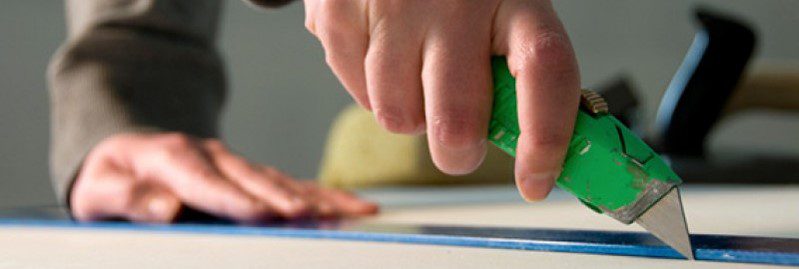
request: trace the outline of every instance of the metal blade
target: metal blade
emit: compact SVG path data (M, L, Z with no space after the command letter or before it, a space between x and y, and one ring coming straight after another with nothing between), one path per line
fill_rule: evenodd
M681 200L678 188L673 188L668 194L661 199L636 220L637 223L665 243L677 251L688 259L693 260L694 256L686 223Z

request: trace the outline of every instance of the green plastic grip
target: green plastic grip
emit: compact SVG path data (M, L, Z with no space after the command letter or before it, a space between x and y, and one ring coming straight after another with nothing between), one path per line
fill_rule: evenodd
M573 194L582 202L597 212L603 212L624 223L629 223L635 220L652 205L674 187L681 183L680 179L660 157L647 145L614 117L606 113L592 113L582 105L579 110L561 174L555 183L558 187ZM509 71L504 57L494 57L492 61L494 86L495 90L492 118L489 127L488 139L497 146L514 157L519 132L515 84L515 80Z

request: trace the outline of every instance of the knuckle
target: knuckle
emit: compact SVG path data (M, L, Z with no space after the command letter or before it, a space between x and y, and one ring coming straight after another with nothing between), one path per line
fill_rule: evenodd
M128 135L114 135L105 139L100 143L98 144L97 148L114 148L119 146L122 144L126 143L129 139Z
M163 161L177 161L185 159L187 157L191 156L192 149L195 145L195 141L190 137L184 134L175 133L162 136L157 151Z
M139 135L129 134L117 134L104 139L100 143L95 146L90 155L101 156L105 156L109 154L117 153L122 149L126 148L126 145L129 145L133 143L138 143L142 140L137 139Z
M536 35L519 43L520 48L517 50L522 52L520 61L522 64L535 63L542 64L546 66L555 67L563 66L571 68L575 56L572 47L565 34L561 31L549 29L542 31Z
M364 57L348 53L348 43L351 38L352 34L348 33L350 30L339 27L334 29L319 29L319 37L325 53L324 58L326 64L333 69L334 73L341 75L339 72L346 70L352 70L353 64L357 61L364 61L364 59L359 57Z
M307 17L304 22L304 26L307 31L313 35L316 35L315 25L315 21L310 17Z
M341 55L338 54L333 51L327 51L326 49L324 59L326 64L332 69L335 71L339 71L337 69L341 67L342 68L346 68L346 66L342 64L344 62Z
M163 146L165 147L160 147L156 154L156 156L160 157L159 160L169 163L170 162L181 162L180 160L184 159L187 155L186 154L185 148L181 147L173 146Z
M217 139L208 139L204 141L204 143L206 148L213 152L229 152L228 148L227 147L224 143Z
M212 147L219 148L225 148L225 145L218 139L207 139L205 142L210 146Z
M82 181L91 181L96 177L88 176L89 175L93 175L98 173L98 172L108 168L109 159L112 159L111 155L115 152L119 152L117 147L111 147L107 145L99 145L89 152L85 158L80 168L79 172L78 179L83 178ZM77 182L75 185L78 186Z
M192 138L185 134L181 133L171 133L167 134L164 134L161 139L162 142L165 146L175 148L187 148L191 146L194 142Z
M279 170L272 166L262 165L258 165L258 168L264 173L268 175L274 175L280 173Z

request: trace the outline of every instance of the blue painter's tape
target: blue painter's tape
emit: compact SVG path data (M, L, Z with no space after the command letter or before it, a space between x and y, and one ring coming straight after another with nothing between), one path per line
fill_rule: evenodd
M356 222L278 223L263 226L236 226L227 224L187 223L168 225L143 225L119 222L77 223L67 220L55 219L0 218L0 226L13 226L116 230L168 233L189 233L246 236L259 236L383 242L507 249L613 255L681 259L681 255L652 236L646 233L626 232L571 230L515 228L501 228L379 224ZM752 263L786 265L799 265L799 239L713 235L691 235L696 260L746 263Z

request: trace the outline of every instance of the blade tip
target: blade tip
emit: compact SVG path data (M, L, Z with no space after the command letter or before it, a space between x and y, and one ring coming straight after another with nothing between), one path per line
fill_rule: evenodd
M677 250L682 256L688 260L692 261L695 260L695 256L693 252L693 249L688 249L690 250Z

